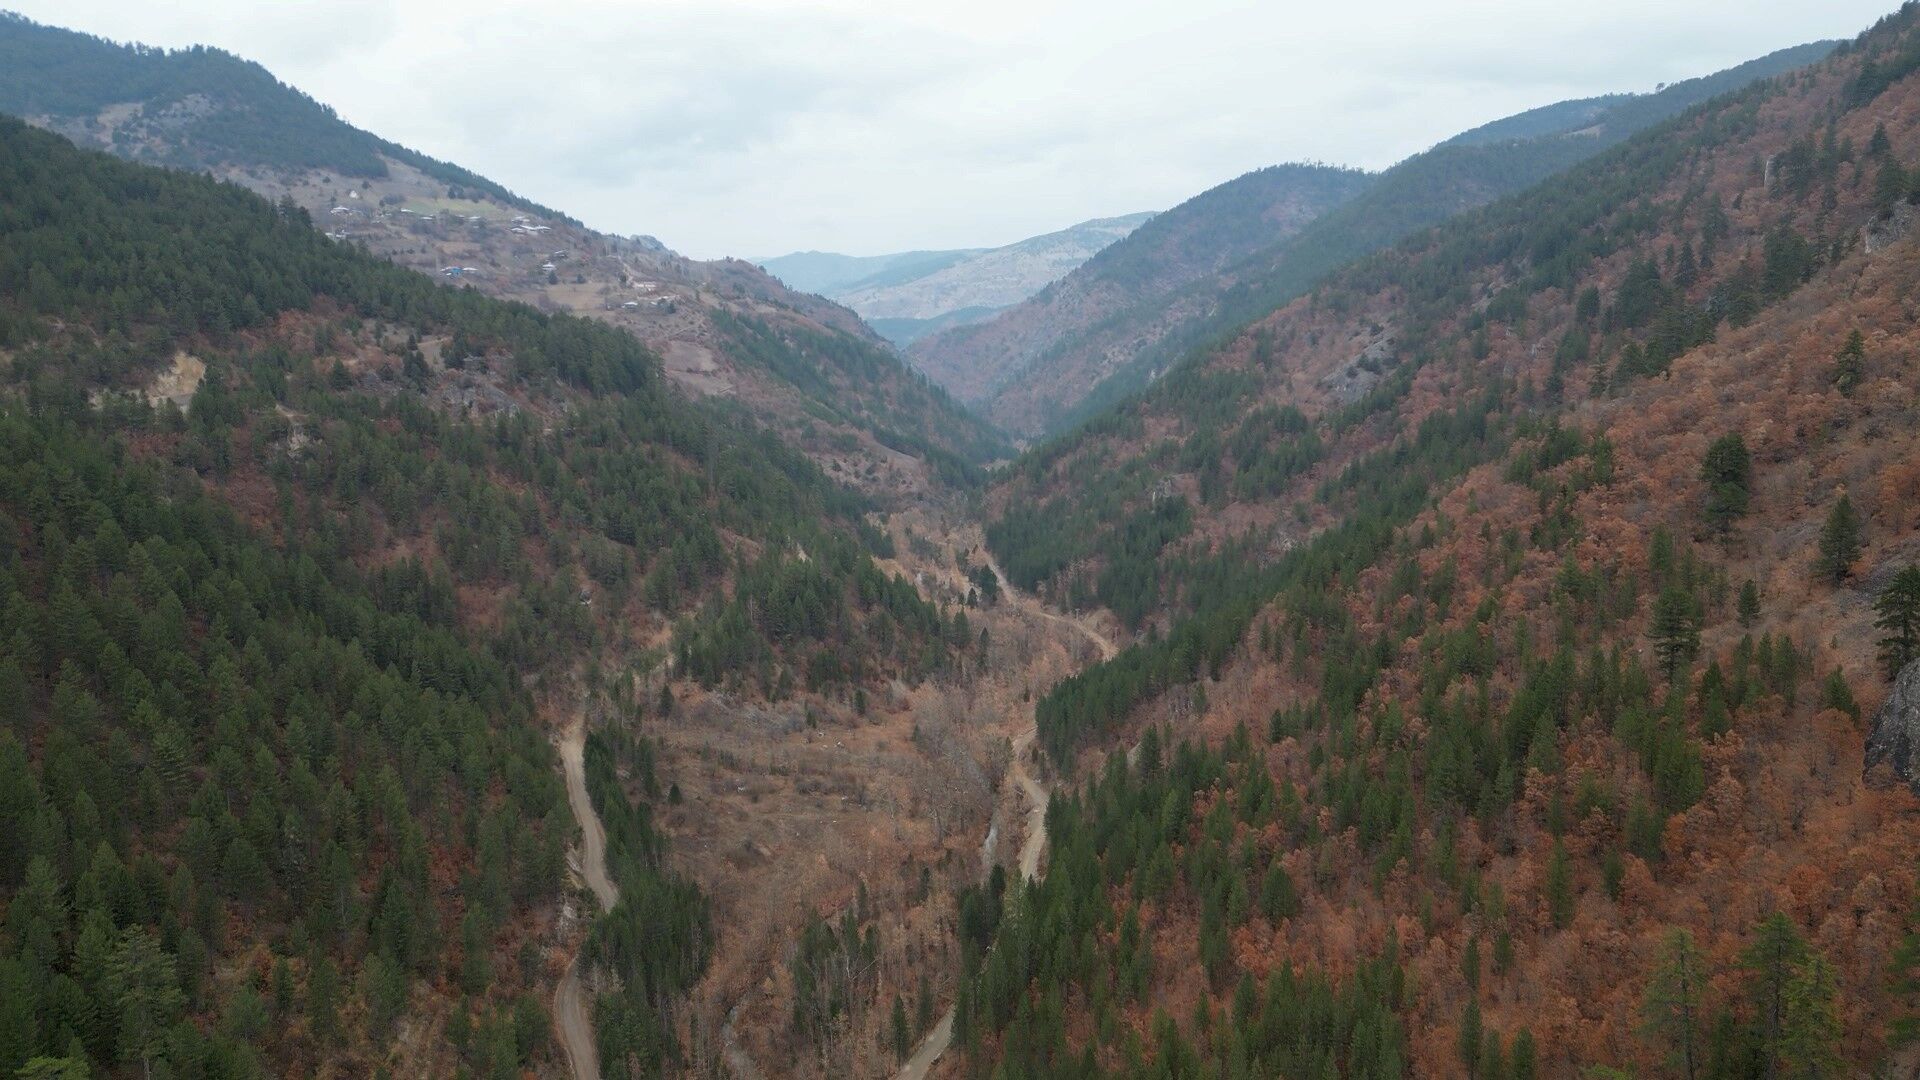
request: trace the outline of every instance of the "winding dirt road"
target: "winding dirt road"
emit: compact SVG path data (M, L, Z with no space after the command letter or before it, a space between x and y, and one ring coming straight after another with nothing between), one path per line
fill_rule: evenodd
M923 1080L950 1044L955 1013L950 1007L941 1017L912 1055L902 1066L897 1075L898 1080Z
M570 807L582 831L581 875L603 910L609 910L618 902L618 889L606 870L604 829L588 795L584 773L584 717L577 717L563 735L558 746ZM580 956L576 954L557 986L552 1010L561 1045L575 1080L600 1080L596 1045L586 991L580 979Z
M1027 760L1037 733L1037 726L1030 726L1013 741L1011 773L1013 779L1028 800L1027 825L1019 857L1019 868L1023 879L1030 881L1039 878L1039 862L1047 844L1046 813L1051 794L1030 772ZM999 584L1003 597L1038 618L1068 627L1092 641L1104 661L1113 659L1118 650L1112 641L1082 621L1047 609L1032 597L1019 593L1008 580L995 560L988 554L987 561ZM951 1043L955 1011L950 1006L896 1074L896 1080L924 1080Z
M1042 605L1038 600L1018 591L1008 579L995 559L989 552L986 556L988 565L994 573L1002 595L1019 607L1038 618L1068 627L1092 641L1100 652L1102 661L1112 660L1118 654L1118 649L1112 641L1091 626L1077 618L1055 612Z
M1046 843L1046 814L1051 794L1031 774L1027 766L1027 760L1038 729L1030 727L1013 742L1012 776L1029 802L1026 830L1019 857L1020 871L1023 879L1030 881L1038 877L1039 861Z

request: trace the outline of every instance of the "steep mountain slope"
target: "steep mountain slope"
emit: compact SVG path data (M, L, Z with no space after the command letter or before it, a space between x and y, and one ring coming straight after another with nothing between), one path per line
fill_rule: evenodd
M1012 581L1068 603L1106 605L1140 633L1132 649L1051 693L1038 707L1039 740L1082 789L1053 797L1050 865L1040 889L1018 893L963 991L954 1031L979 1067L1003 1076L1302 1076L1853 1075L1895 1065L1893 1034L1915 1011L1911 965L1920 804L1906 785L1862 773L1862 718L1880 702L1901 640L1876 627L1875 599L1920 556L1920 302L1912 163L1920 160L1920 10L1911 6L1829 59L1695 109L1532 190L1411 237L1199 353L1135 400L1026 456L991 494L990 544Z
M1523 189L1640 131L1715 95L1818 59L1831 44L1815 44L1781 51L1708 77L1682 82L1650 95L1623 95L1550 105L1475 129L1388 169L1367 190L1286 236L1275 237L1214 272L1169 291L1156 303L1137 305L1103 324L1089 327L1079 321L1015 377L1004 378L990 401L962 396L1008 430L1028 435L1061 430L1147 384L1189 349L1215 339L1302 292L1332 270L1465 209ZM928 340L913 358L939 377L928 357L946 343Z
M1096 219L998 248L945 252L921 252L854 260L844 256L796 255L803 274L821 266L820 259L841 259L872 267L872 272L838 281L817 291L852 308L897 344L904 345L927 333L984 319L996 311L1022 301L1081 265L1103 249L1125 237L1154 215L1144 213L1114 218ZM770 260L767 267L777 274L781 260Z
M1214 274L1277 239L1291 234L1325 211L1362 191L1372 179L1359 171L1320 166L1286 165L1259 170L1213 188L1159 215L1027 301L985 323L950 330L917 340L908 352L914 364L964 402L987 404L1011 381L1068 343L1142 306L1151 305L1192 282ZM1034 431L1029 425L1015 424L1009 430ZM1012 413L1001 413L997 421L1008 424Z
M635 337L598 322L451 289L322 236L301 211L202 176L129 164L0 117L0 495L5 713L0 719L0 1070L64 1068L113 1075L512 1075L556 1066L545 1009L557 971L583 936L601 1058L652 1073L687 1057L686 998L711 963L749 946L709 904L710 867L669 860L653 807L678 804L677 761L637 725L718 696L803 707L817 724L866 712L866 699L941 671L973 646L970 630L879 565L893 550L866 518L872 507L734 408L685 399ZM565 852L574 831L544 729L616 712L628 723L588 735L584 765L621 899L584 932L565 891Z
M607 321L626 329L665 358L670 376L696 392L735 398L757 415L779 423L816 462L872 492L911 493L931 474L956 481L1001 452L1000 438L899 362L855 315L832 303L790 289L743 261L690 261L650 239L607 236L512 194L481 177L386 142L341 122L329 109L276 80L263 68L214 49L160 50L118 45L10 16L0 23L0 108L89 145L137 160L204 170L302 208L332 236L459 286Z

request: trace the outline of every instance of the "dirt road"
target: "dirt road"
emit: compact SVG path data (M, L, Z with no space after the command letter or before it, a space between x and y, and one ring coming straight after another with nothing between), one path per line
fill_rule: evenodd
M563 737L559 745L569 804L581 828L583 838L581 873L603 910L609 910L618 902L618 889L608 874L605 858L605 832L588 795L584 773L584 723L577 720Z
M897 1075L897 1080L923 1080L950 1044L955 1016L954 1010L950 1008L938 1021L910 1058L903 1064Z
M558 746L570 807L582 830L581 875L603 910L609 910L618 902L618 890L606 868L604 828L588 796L584 773L584 717L577 717L564 734ZM573 957L555 992L553 1013L559 1039L575 1080L600 1080L596 1046L587 995L580 978L580 956Z
M1020 872L1024 880L1035 880L1038 876L1039 861L1046 842L1046 815L1050 794L1031 774L1027 762L1037 729L1030 726L1013 744L1012 776L1029 802L1026 831L1019 858Z
M1038 879L1039 864L1046 845L1046 813L1050 798L1049 792L1032 774L1028 766L1028 759L1038 729L1030 725L1013 743L1012 777L1028 801L1027 823L1019 857L1021 876L1028 881ZM1039 618L1068 627L1092 641L1104 660L1111 660L1119 651L1110 639L1078 619L1050 611L1033 598L1019 593L1008 580L995 560L989 554L988 563L998 581L1003 598ZM950 1044L955 1013L950 1006L896 1074L896 1080L924 1080Z
M1041 619L1065 626L1092 641L1100 652L1102 661L1112 660L1119 651L1113 642L1091 626L1079 619L1051 611L1033 597L1020 593L1010 582L995 559L989 553L986 560L997 580L1002 596L1015 605Z

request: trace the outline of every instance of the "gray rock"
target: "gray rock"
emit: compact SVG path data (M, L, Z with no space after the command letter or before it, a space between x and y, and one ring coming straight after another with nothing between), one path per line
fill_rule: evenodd
M1382 380L1385 372L1394 366L1397 337L1393 330L1382 332L1370 341L1367 346L1320 380L1320 384L1340 405L1350 405L1362 398Z
M1895 773L1920 796L1920 659L1905 666L1899 674L1892 693L1874 717L1868 736L1865 755L1865 767L1870 770L1881 762L1887 762Z

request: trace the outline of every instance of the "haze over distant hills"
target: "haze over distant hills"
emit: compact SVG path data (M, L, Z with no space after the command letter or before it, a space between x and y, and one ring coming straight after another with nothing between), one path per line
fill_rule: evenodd
M922 337L910 346L913 363L1006 430L1030 437L1059 429L1147 384L1183 355L1302 292L1330 271L1456 213L1518 191L1716 95L1812 62L1833 48L1830 42L1785 49L1713 75L1674 84L1654 93L1609 95L1543 106L1464 132L1373 177L1352 174L1341 198L1305 205L1306 213L1257 218L1237 228L1224 225L1251 196L1244 189L1266 171L1217 187L1168 212L1035 297L982 322ZM1159 247L1177 223L1209 237L1199 262ZM1260 182L1270 184L1294 174L1276 173Z
M817 293L850 306L881 334L902 345L934 331L979 320L1027 298L1134 231L1155 215L1149 212L1088 221L1001 247L908 252L864 257L821 252L798 253L761 260L761 266L793 288Z

